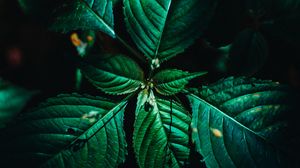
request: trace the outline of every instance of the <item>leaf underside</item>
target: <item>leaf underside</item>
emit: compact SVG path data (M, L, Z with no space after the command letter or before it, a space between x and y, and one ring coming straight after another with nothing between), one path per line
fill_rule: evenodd
M113 5L111 0L72 0L74 1L65 2L58 7L54 12L55 18L52 23L50 29L57 31L68 32L74 30L98 30L103 32L109 35L114 38L115 36L114 28Z
M179 70L175 69L168 69L158 72L153 78L153 79L155 86L156 91L161 94L166 95L172 95L178 93L188 84L189 80L190 80L199 76L206 74L206 72L189 73L189 72Z
M136 113L136 118L133 136L133 144L134 150L138 163L140 167L182 167L188 159L189 155L189 138L188 131L191 119L186 110L179 104L172 100L172 113L171 110L171 101L164 100L160 99L156 99L155 104L152 109L148 110L145 104L148 96L146 89L139 94L138 99Z
M52 98L42 104L36 109L23 115L19 120L18 124L8 130L10 136L9 145L6 145L8 151L12 153L12 159L17 160L20 165L24 162L28 165L33 164L33 166L49 167L82 167L86 168L93 167L116 167L125 160L126 148L125 135L123 129L123 117L124 109L126 105L126 100L118 104L99 97L84 96L76 94L67 94Z
M206 27L214 11L216 5L216 1L198 0L124 0L124 12L127 29L137 46L148 58L153 59L157 58L162 61L167 60L182 52L195 41L194 40L198 38Z
M197 151L202 155L207 166L215 168L222 167L243 167L247 168L258 167L293 167L294 162L288 162L290 152L292 148L297 149L292 142L299 137L294 134L287 134L291 125L288 121L290 120L288 116L293 112L291 97L288 93L286 88L274 82L240 77L242 78L229 78L222 80L195 93L187 96L191 103L193 112L192 127L193 132L192 137L196 145ZM293 127L294 131L300 128Z
M144 74L139 65L130 58L122 55L106 55L103 57L99 56L94 58L90 57L85 59L81 66L81 70L85 76L92 84L106 93L116 95L127 94L136 91L141 85L144 79Z

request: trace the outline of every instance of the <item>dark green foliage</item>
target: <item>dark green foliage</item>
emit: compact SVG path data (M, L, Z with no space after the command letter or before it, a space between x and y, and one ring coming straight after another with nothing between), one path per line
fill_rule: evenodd
M169 101L161 99L153 95L153 92L149 92L146 90L142 90L139 95L137 102L135 128L133 135L133 145L136 155L137 161L140 167L183 167L189 156L189 137L188 133L189 125L191 121L191 117L187 111L178 103L171 100ZM146 105L148 102L152 108L147 110Z
M257 80L253 78L235 78L231 77L217 82L196 92L195 95L188 95L193 111L192 129L193 131L192 137L196 145L196 149L205 159L206 166L215 168L220 167L296 167L294 162L288 154L296 148L296 146L291 147L290 145L295 139L294 135L286 131L294 128L288 117L296 111L295 97L287 91L287 88L282 86L277 83L270 81Z
M155 88L158 93L165 95L173 95L180 92L184 88L188 81L196 77L206 74L206 72L190 73L183 71L174 69L172 70L164 70L154 75L153 79L149 81L145 81L143 72L139 66L131 58L121 55L103 55L102 58L94 56L90 58L85 58L82 64L81 69L83 73L91 83L103 91L109 94L119 95L124 94L131 93L141 88L142 89L148 85Z
M100 30L115 38L115 34L113 26L114 24L113 9L112 0L97 0L93 1L87 0L75 0L73 1L69 1L62 4L54 12L54 16L55 16L53 24L51 25L51 29L58 31L66 32L68 31L81 29L82 30Z
M124 0L124 6L125 20L128 31L138 47L148 58L153 59L157 58L162 62L169 59L182 52L193 43L193 41L203 34L203 31L206 27L211 17L216 5L216 1L196 0L175 1L173 0Z
M177 93L178 93L184 89L185 85L188 84L188 81L199 76L206 74L208 72L189 73L188 72L175 69L170 69L166 70L163 70L158 73L153 77L153 81L155 86L156 91L161 94L166 95L173 95Z
M262 71L266 62L272 58L269 49L269 39L275 37L281 39L294 46L298 46L299 22L299 0L248 0L244 1L172 0L75 0L50 1L19 0L21 7L28 13L39 18L44 16L51 29L60 32L71 32L71 42L76 47L77 55L73 59L76 65L76 88L80 93L89 92L102 95L97 97L74 93L59 95L24 113L1 131L1 161L13 167L25 166L30 167L85 167L121 167L126 160L127 146L124 127L128 136L127 140L132 138L132 153L135 157L137 164L128 167L154 168L159 167L191 167L195 163L202 162L209 168L295 167L299 166L294 156L299 150L299 127L296 121L298 94L287 87L275 82L247 77L231 77L220 80L213 84L197 83L198 89L188 87L196 84L197 77L208 83L215 80L209 75L202 78L207 72L199 68L191 72L160 64L172 58L192 62L193 66L205 65L207 57L219 65L212 65L227 74L251 76ZM4 127L25 105L32 93L7 84L0 81L0 95L3 100L0 104L0 128ZM225 38L211 43L209 34L224 34ZM213 16L217 14L220 19L229 16L231 25L225 25ZM124 114L128 118L133 125L123 125ZM192 156L194 151L200 153L200 157ZM223 27L228 27L231 31L221 31ZM212 58L208 53L215 53L217 58ZM207 55L200 53L201 49L207 51ZM192 61L188 56L195 54ZM188 66L181 69L193 69ZM185 63L178 61L176 65ZM211 19L214 24L209 26ZM72 32L79 29L82 32Z
M14 118L22 109L34 94L34 92L31 92L19 87L13 85L1 79L0 80L0 128L2 128Z
M104 56L95 56L91 58L86 58L84 63L82 64L81 69L83 73L89 80L93 84L105 92L109 94L113 94L117 95L130 93L135 91L143 84L144 76L143 72L139 66L139 65L134 62L131 58L121 55L108 55Z
M10 149L12 157L26 164L30 164L34 163L43 167L104 167L116 167L125 160L126 148L125 135L123 129L123 118L126 101L115 103L106 99L98 97L84 96L77 94L71 94L69 95L60 95L56 98L52 98L43 103L37 108L21 116L16 125L7 130L10 136L9 146L4 146Z

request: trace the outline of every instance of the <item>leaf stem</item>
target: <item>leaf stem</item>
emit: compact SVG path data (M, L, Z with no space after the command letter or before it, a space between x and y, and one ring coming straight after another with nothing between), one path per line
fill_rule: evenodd
M171 135L172 123L173 125L172 121L173 123L173 116L172 118L173 112L173 100L171 97L170 102L170 124L168 136L168 141L170 139Z
M76 70L75 79L76 77L75 81L76 79L75 84L75 89L78 91L80 91L81 86L82 82L82 74L79 68L77 68Z

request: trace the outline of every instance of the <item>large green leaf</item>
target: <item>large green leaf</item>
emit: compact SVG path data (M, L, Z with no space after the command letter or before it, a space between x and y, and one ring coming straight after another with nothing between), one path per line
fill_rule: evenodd
M124 110L127 103L126 99L119 103L115 103L106 99L100 97L84 96L76 94L65 94L48 100L32 111L25 114L21 117L17 124L8 130L8 134L12 137L9 140L9 145L5 145L7 152L12 154L10 158L16 160L19 165L26 163L27 167L35 166L48 167L82 167L86 168L93 167L116 167L125 160L126 148L125 135L123 129L123 120Z
M184 165L189 156L189 138L188 131L191 120L191 118L186 110L181 105L176 102L171 100L169 101L161 99L155 98L152 91L148 94L148 90L144 90L139 93L136 111L136 119L134 127L133 140L133 144L138 164L141 168L148 167L158 168L161 167L180 167Z
M261 33L255 30L251 29L246 29L244 30L238 34L230 49L228 59L228 70L230 74L245 75L249 76L254 74L263 67L268 55L268 46L265 39Z
M63 3L55 10L54 14L55 18L51 27L53 30L66 32L68 31L80 29L85 30L99 30L104 32L112 37L115 37L115 34L113 26L114 24L113 9L113 5L111 0L74 0L70 1L67 1Z
M164 95L172 95L177 93L184 89L185 85L188 84L188 81L199 76L206 74L208 72L204 72L190 73L188 72L175 69L166 69L168 70L164 70L157 73L153 78L154 85L157 92Z
M191 103L193 112L192 127L193 132L192 137L196 145L196 150L202 154L207 167L215 168L222 167L241 167L245 168L262 167L294 167L293 162L288 162L289 156L295 154L291 151L298 152L298 149L294 142L298 137L299 127L297 127L290 122L290 118L293 118L293 108L294 106L292 96L288 93L286 88L274 82L245 78L229 78L220 81L197 92L196 95L190 94L188 97Z
M184 51L184 49L191 45L196 38L198 38L206 27L214 11L216 5L216 1L200 0L124 0L124 12L126 17L125 21L126 21L127 28L131 36L138 47L148 58L153 59L157 58L161 61L164 61Z
M120 55L106 55L102 57L98 56L99 57L93 57L85 58L85 62L82 64L81 69L83 73L92 84L99 88L106 93L113 94L117 95L130 93L136 91L140 87L143 82L144 76L143 72L136 62L134 62L131 58L118 54Z
M16 116L23 108L30 99L33 96L34 92L31 92L19 87L13 85L1 79L0 80L0 128L2 128Z

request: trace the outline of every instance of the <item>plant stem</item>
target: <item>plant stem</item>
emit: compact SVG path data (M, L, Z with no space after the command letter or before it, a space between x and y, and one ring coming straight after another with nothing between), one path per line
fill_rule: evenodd
M148 76L148 79L152 79L153 77L154 70L150 68Z
M75 88L78 92L80 90L82 81L82 76L81 72L79 68L77 68L76 70L75 79L76 77L75 81L76 79L75 84Z

